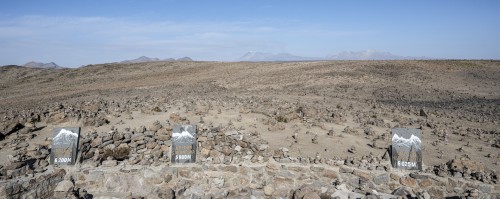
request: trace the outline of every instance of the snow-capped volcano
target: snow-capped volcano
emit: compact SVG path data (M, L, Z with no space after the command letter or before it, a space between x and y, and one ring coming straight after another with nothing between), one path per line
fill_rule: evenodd
M61 129L57 135L53 138L53 142L64 145L68 145L71 144L77 140L78 136L78 134L65 129Z
M175 138L179 138L186 137L193 138L195 137L191 135L188 131L185 130L180 133L173 133L173 137Z
M193 142L195 141L195 137L190 133L189 134L188 128L193 128L189 126L185 127L182 127L181 129L181 133L173 133L172 136L174 142L184 143L188 143Z
M394 134L392 138L392 141L393 145L403 146L406 147L411 148L412 146L416 149L420 149L421 145L421 141L417 136L413 135L408 139L403 137L400 137L396 134Z

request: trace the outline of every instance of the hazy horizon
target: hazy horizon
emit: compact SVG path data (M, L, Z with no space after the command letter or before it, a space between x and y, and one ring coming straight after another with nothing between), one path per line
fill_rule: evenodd
M500 59L500 40L496 38L500 33L500 1L419 1L415 2L383 1L317 1L313 2L297 1L257 1L245 2L223 1L176 1L172 0L156 1L88 1L68 2L59 0L49 1L31 1L19 2L0 2L0 65L16 64L21 65L30 61L45 62L55 62L59 65L67 67L77 67L82 65L115 62L133 59L141 56L156 57L161 59L187 57L202 61L234 61L249 51L256 51L274 53L286 53L307 57L324 57L347 51L362 51L373 49L409 57L427 57L445 59Z

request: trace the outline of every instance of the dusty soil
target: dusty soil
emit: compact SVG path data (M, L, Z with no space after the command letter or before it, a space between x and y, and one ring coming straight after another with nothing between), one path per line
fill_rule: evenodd
M423 161L426 166L438 165L454 158L462 157L483 163L487 168L498 170L500 158L500 62L496 61L332 61L328 62L302 62L240 63L212 62L165 62L130 64L107 64L60 70L34 69L8 66L0 68L0 120L4 126L14 121L26 121L32 112L49 113L55 111L63 103L66 110L92 110L92 105L98 102L114 109L105 111L109 123L101 126L86 125L78 118L85 117L68 114L59 120L36 121L35 125L43 127L34 132L33 138L24 141L30 143L44 143L55 126L82 126L82 134L106 131L113 127L120 129L147 126L156 121L165 122L174 113L178 113L190 123L197 124L202 120L215 126L231 126L235 129L257 133L268 142L271 150L286 147L293 157L314 157L318 153L323 157L359 157L371 155L382 156L390 145L390 130L394 127L421 128L423 133ZM7 155L15 155L15 147L7 147L19 137L8 136L0 142L1 162L7 161ZM317 144L312 141L317 134Z

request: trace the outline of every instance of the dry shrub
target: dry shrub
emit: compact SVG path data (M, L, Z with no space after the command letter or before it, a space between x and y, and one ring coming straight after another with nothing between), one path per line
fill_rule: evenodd
M112 157L116 160L121 161L127 159L130 152L130 149L127 147L118 147L113 150L109 149L105 149L103 153L103 158L104 160L111 156Z
M122 160L127 159L130 152L130 148L126 147L117 147L113 152L113 157L117 160Z

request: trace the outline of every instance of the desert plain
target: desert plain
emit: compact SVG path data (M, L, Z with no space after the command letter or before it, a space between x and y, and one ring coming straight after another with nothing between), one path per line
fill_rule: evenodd
M500 62L487 60L394 60L390 61L318 61L296 62L161 62L90 65L73 69L42 69L8 66L0 67L0 196L15 198L43 197L118 198L388 198L396 197L435 198L453 197L474 198L500 198L500 185L498 174L500 167ZM409 171L390 168L391 128L418 128L422 131L423 171ZM79 162L74 166L61 166L48 164L53 129L59 127L80 127ZM197 126L198 143L196 164L172 164L169 157L172 129L174 124L193 124ZM40 178L47 179L52 183L41 185ZM140 186L133 183L142 180Z

